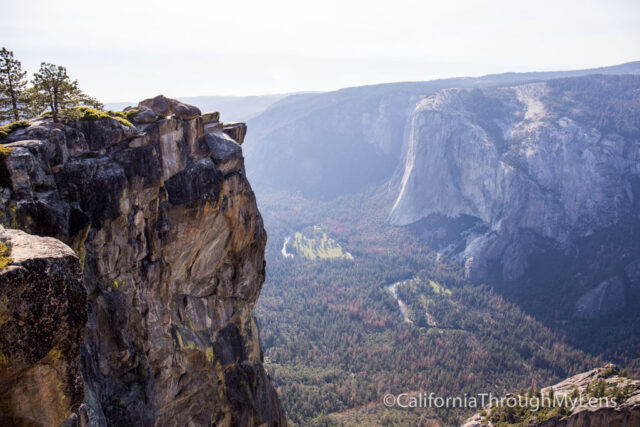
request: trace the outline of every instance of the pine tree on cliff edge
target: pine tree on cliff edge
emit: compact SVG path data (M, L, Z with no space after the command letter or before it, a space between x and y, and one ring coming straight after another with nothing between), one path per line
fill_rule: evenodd
M24 117L29 113L28 102L26 95L26 87L27 83L26 76L26 71L22 71L21 62L14 58L12 51L2 48L0 51L0 122L13 120L17 121Z
M50 108L54 122L59 122L59 111L76 105L86 105L101 109L102 105L99 101L83 93L79 88L77 80L71 80L67 73L66 67L43 62L40 67L39 71L34 74L33 85L31 93L32 104L43 109Z

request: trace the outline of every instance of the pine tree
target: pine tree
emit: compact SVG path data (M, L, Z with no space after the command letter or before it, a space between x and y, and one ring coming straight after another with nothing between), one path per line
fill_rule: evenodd
M82 92L79 88L77 80L71 80L67 73L66 67L56 65L48 63L42 63L38 72L34 74L33 87L31 94L32 105L41 112L43 109L49 108L52 114L54 122L59 122L59 112L67 108L78 105L86 105L101 109L103 105L94 98L90 97Z
M26 72L22 70L20 61L15 59L12 51L2 48L0 51L0 121L9 121L13 120L18 121L28 113L28 103L26 97L26 89L27 81L25 78Z

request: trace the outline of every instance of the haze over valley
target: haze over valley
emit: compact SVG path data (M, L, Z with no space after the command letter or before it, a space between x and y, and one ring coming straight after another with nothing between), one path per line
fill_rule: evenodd
M403 0L306 3L291 0L214 2L56 2L8 0L0 8L0 358L0 426L167 426L274 427L297 426L631 427L640 425L640 60L640 7L633 1L448 2Z

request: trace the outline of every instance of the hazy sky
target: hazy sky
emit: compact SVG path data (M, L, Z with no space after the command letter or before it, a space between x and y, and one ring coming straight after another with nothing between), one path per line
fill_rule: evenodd
M0 44L13 51L30 73L43 61L65 65L86 92L104 101L134 101L161 93L171 96L262 94L306 90L328 90L364 84L516 71L575 69L617 64L640 59L640 0L466 1L412 0L318 1L288 0L130 1L0 0Z

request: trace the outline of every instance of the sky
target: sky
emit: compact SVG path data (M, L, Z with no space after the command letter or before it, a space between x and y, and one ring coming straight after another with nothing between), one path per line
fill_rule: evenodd
M640 59L640 0L540 0L530 1L510 0L458 1L424 0L308 1L300 0L142 1L0 0L0 45L12 51L30 74L44 61L66 66L71 77L77 79L85 92L105 102L135 101L162 93L170 97L208 95L253 95L302 91L323 91L368 84L464 76L476 76L490 73L580 69L619 64Z

